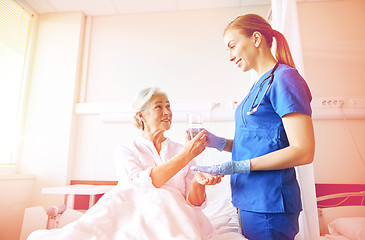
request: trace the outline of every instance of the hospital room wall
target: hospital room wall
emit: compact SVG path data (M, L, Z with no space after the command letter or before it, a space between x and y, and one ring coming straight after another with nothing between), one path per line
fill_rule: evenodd
M306 79L309 84L314 97L332 97L365 96L365 83L363 75L363 69L365 65L365 29L358 26L365 23L365 1L359 0L310 2L298 3L298 9ZM315 179L316 183L350 183L354 184L365 183L365 123L364 119L350 119L321 120L314 120L316 139L316 150L314 164Z

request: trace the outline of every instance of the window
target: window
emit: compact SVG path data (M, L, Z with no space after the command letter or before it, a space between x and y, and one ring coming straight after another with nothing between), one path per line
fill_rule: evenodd
M0 9L0 109L1 113L0 118L0 167L15 167L17 160L17 153L19 148L21 128L21 121L23 113L26 80L28 76L28 64L32 29L34 22L34 16L13 0L1 0Z

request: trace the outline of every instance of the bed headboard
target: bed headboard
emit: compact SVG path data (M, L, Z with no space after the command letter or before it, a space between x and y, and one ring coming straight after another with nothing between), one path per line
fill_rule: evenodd
M319 184L315 184L316 190L318 213L319 218L320 230L321 235L328 234L328 224L335 219L341 217L365 217L365 184Z

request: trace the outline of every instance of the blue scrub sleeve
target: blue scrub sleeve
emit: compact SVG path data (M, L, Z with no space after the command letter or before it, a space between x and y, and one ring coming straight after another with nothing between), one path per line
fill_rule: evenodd
M278 69L275 73L273 82L269 92L270 100L273 107L279 116L282 117L287 114L296 112L311 116L312 112L310 104L312 97L308 86L303 77L299 74L297 70L289 67Z

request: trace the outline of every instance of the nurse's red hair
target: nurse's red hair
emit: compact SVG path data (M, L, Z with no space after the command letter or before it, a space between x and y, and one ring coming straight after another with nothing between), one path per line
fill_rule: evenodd
M233 29L237 29L241 30L243 34L244 34L248 37L252 36L255 31L260 32L264 37L269 48L271 49L273 40L273 37L275 37L277 46L276 53L276 59L279 63L283 63L291 67L295 68L295 64L290 51L289 46L283 34L278 31L272 29L271 25L263 18L261 16L254 14L247 14L238 17L228 24L224 31L224 36L228 30Z

